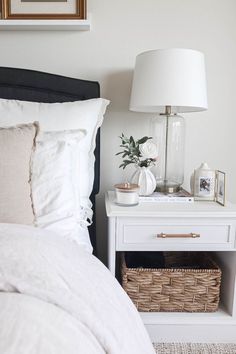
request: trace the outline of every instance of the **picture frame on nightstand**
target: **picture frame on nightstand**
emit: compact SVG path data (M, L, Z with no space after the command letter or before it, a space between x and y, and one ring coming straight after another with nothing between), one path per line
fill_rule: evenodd
M202 163L200 167L194 171L193 178L193 182L192 184L193 188L194 200L201 201L211 201L216 202L221 205L225 207L226 201L226 189L225 185L226 175L224 171L218 170L214 170L210 169L206 163Z
M195 200L206 201L215 201L215 185L216 177L215 170L209 168L208 164L206 163L202 163L199 167L199 168L194 170L194 178L193 176L194 184L193 183L194 198Z
M225 198L226 190L226 176L225 172L223 172L219 170L217 170L216 173L216 184L215 201L218 203L223 206L225 206L226 196Z

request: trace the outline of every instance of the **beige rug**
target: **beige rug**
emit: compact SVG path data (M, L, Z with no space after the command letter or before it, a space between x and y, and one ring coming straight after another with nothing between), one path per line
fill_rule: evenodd
M206 344L178 343L154 343L154 347L156 351L157 354L236 354L236 344Z

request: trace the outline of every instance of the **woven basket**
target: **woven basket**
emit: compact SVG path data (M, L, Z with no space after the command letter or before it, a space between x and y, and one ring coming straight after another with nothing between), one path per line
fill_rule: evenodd
M220 295L221 271L217 265L207 253L181 252L164 252L165 268L127 268L125 254L122 254L121 271L122 269L122 286L129 296L139 311L144 312L215 312L218 308Z

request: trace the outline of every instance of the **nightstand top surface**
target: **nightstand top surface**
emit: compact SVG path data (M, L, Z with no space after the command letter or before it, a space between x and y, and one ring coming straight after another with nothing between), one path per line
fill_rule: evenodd
M196 216L203 217L236 217L236 205L229 202L226 203L226 206L222 206L216 202L198 201L193 202L195 203L169 202L165 203L151 202L140 202L139 205L130 207L128 206L120 206L115 203L115 191L108 191L106 194L106 211L108 217L118 217L116 216L125 217L178 217L192 217Z

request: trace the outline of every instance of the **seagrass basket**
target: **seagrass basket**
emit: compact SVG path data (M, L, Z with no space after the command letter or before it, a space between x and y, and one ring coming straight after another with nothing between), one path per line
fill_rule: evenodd
M132 268L132 263L128 268L126 254L122 253L121 265L122 277L122 286L129 296L139 311L144 312L215 312L218 308L220 296L221 270L209 254L200 252L164 252L164 268Z

